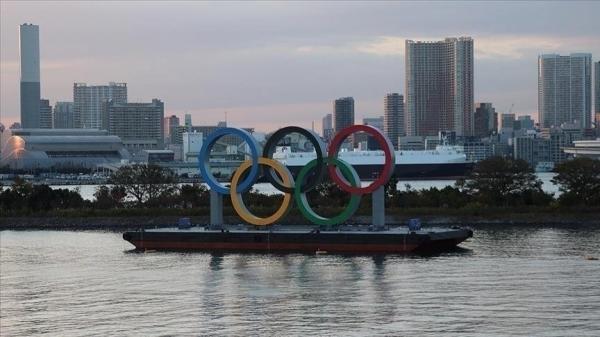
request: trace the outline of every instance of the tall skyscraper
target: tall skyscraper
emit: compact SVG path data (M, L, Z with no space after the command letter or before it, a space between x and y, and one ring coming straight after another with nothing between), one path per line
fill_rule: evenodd
M322 136L326 142L329 142L332 138L334 133L332 117L332 114L327 114L323 117L322 122Z
M127 87L126 83L118 83L110 82L109 85L97 85L89 86L85 83L75 83L73 88L75 123L75 127L82 128L102 129L106 130L108 125L105 116L102 117L103 105L109 101L120 104L127 103Z
M114 101L110 101L104 105L105 114L108 120L108 131L110 135L116 135L120 137L128 150L134 154L145 149L162 149L164 142L163 126L164 120L164 104L161 100L153 99L151 103L119 103Z
M165 142L170 144L173 143L172 135L174 135L178 126L180 125L180 121L178 117L174 115L170 115L172 116L166 117L164 119L164 124L163 122L164 132L164 138Z
M544 128L558 127L565 123L573 123L584 128L590 128L592 119L591 112L591 54L585 53L575 53L568 56L563 56L556 54L546 54L538 56L538 109L540 126Z
M20 101L21 124L22 128L40 128L40 64L39 41L39 26L31 24L21 24L20 29L19 41L20 43Z
M52 108L49 102L49 100L45 99L41 99L40 102L40 121L39 128L42 128L49 129L53 128L52 112Z
M447 38L442 41L419 41L405 40L405 63L406 75L405 79L407 122L407 135L412 136L428 136L437 135L439 131L453 131L460 136L472 135L474 127L473 64L473 40L469 37Z
M595 116L596 128L600 130L600 61L594 63L595 71L595 104Z
M398 147L398 138L406 135L405 128L404 96L397 93L390 93L385 96L384 101L384 121L383 130L385 134L390 140L396 150Z
M74 110L74 106L73 102L56 102L54 108L53 114L54 128L59 129L70 129L75 127L74 123L75 121Z
M191 133L192 126L193 126L192 122L192 118L191 114L185 114L184 118L184 125L189 133L190 131Z
M486 137L490 135L495 131L497 131L497 114L494 107L493 107L492 103L476 103L475 107L474 120L474 136L481 137Z
M334 110L332 118L333 122L333 128L335 133L344 128L355 124L354 109L354 99L351 97L345 97L334 100Z

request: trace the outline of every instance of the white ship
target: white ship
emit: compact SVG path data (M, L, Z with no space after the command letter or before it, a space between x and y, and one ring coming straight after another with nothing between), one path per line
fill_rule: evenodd
M401 179L436 178L448 178L464 176L472 167L473 163L468 161L462 146L438 145L435 150L409 151L395 151L396 162L394 175ZM370 180L377 178L385 161L384 152L380 150L371 151L355 150L353 151L341 151L338 157L353 166L362 179ZM272 157L279 161L290 169L294 175L305 165L310 161L316 158L316 152L292 152L289 146L278 147Z

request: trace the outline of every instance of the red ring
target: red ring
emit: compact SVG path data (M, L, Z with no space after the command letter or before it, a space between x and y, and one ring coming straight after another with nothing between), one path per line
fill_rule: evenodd
M371 193L388 182L394 172L395 164L395 153L392 145L389 139L378 129L372 126L366 125L352 125L339 131L332 140L329 146L328 155L331 158L337 158L340 147L346 138L350 135L357 132L364 132L374 137L380 145L385 155L385 161L383 169L379 178L366 187L354 187L347 183L338 173L334 165L329 165L328 170L331 178L342 190L354 194L364 194Z

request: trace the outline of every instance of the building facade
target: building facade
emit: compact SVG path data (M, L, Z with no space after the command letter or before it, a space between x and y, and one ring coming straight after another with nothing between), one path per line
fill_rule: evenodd
M48 99L41 99L39 104L40 108L39 116L40 120L39 128L45 129L49 129L53 128L52 108Z
M164 120L163 124L164 130L163 129L165 143L168 144L174 143L172 137L173 136L175 135L177 127L180 126L180 120L177 116L173 115L164 118Z
M396 93L390 93L385 96L384 101L384 113L383 130L385 134L391 141L395 149L397 149L399 137L402 137L406 135L405 126L405 120L404 97L403 95Z
M556 54L543 54L538 57L538 108L540 127L544 128L559 127L565 123L575 123L584 128L590 128L592 119L591 111L592 107L591 90L591 54L585 53L575 53L568 56L563 56Z
M75 83L73 88L74 108L74 113L75 117L74 126L78 128L95 129L102 129L107 130L107 120L103 120L102 115L103 104L112 101L117 104L123 104L127 103L127 87L126 83L117 83L111 82L107 85L97 85L89 86L85 83Z
M120 103L112 101L107 102L104 106L103 113L104 117L107 121L107 129L110 135L114 135L119 136L125 146L134 156L143 150L154 149L162 149L164 145L163 123L164 121L164 104L161 100L153 99L151 103Z
M67 129L76 128L74 123L75 119L74 110L74 106L73 102L56 102L54 107L53 114L53 127L57 129Z
M31 24L22 24L19 31L20 57L20 110L21 124L23 128L40 128L40 64L39 41L39 26Z
M406 74L405 78L406 120L407 134L411 136L428 136L437 135L439 131L454 131L459 136L469 136L473 134L474 127L473 64L473 40L468 36L458 38L447 38L442 41L419 41L405 40L405 64Z
M334 110L332 118L333 124L334 133L336 133L342 129L355 124L354 109L354 99L351 97L345 97L334 100Z
M334 131L333 127L332 114L327 114L323 117L322 122L322 136L325 141L328 142L333 138Z
M600 61L598 61L594 63L594 73L595 101L595 119L596 127L597 131L600 130ZM599 134L600 136L600 132L598 132Z
M481 137L479 138L487 137L496 132L497 132L498 123L497 122L497 114L494 107L493 107L492 103L476 103L475 107L474 120L474 136Z

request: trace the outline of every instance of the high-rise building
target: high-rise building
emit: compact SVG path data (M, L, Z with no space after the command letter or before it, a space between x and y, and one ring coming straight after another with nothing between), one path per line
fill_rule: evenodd
M119 136L128 150L134 154L150 149L162 149L164 142L163 133L164 111L164 104L161 100L153 99L151 103L119 103L114 101L110 101L104 104L104 113L107 117L109 134Z
M173 135L174 135L177 128L180 124L180 121L178 117L174 115L170 115L172 116L166 117L164 119L164 124L163 122L164 130L163 129L165 143L169 143L170 144L174 143L171 137Z
M595 80L595 118L596 128L600 130L600 61L594 63L595 71L595 76L594 74Z
M54 107L53 116L53 122L54 128L59 129L70 129L75 127L74 123L75 119L74 112L74 106L73 102L56 102Z
M458 38L447 38L442 41L419 41L405 40L405 63L406 75L405 79L406 121L407 134L413 136L422 136L437 135L439 131L453 131L459 136L468 136L473 134L474 125L473 64L473 40L468 36Z
M575 53L568 56L563 56L556 54L543 54L538 57L538 109L540 126L544 128L558 127L565 123L574 123L583 128L590 128L592 119L591 112L591 53Z
M40 116L39 128L42 128L49 129L53 128L52 112L52 108L49 102L49 100L45 99L41 99L39 104L40 108L39 116Z
M184 118L184 125L189 133L190 131L191 133L192 125L192 118L191 114L185 114Z
M327 114L323 117L322 122L322 136L325 141L328 142L333 138L334 131L333 127L332 114Z
M334 100L334 110L332 118L333 124L333 128L335 133L339 132L340 130L344 128L355 124L354 111L354 99L351 97L345 97Z
M519 116L518 119L519 123L520 121L520 125L521 129L529 130L533 130L534 128L534 120L529 115L525 115L523 116Z
M487 137L497 131L497 114L494 107L493 107L492 103L476 103L475 107L474 120L474 136L481 137Z
M31 24L22 24L20 27L20 34L19 38L20 46L20 104L21 124L23 128L40 128L40 64L39 41L39 26Z
M399 137L402 137L406 135L404 101L404 96L397 93L390 93L385 96L384 101L384 121L383 130L385 134L390 140L397 150Z
M503 113L505 114L501 114L501 128L504 129L514 129L515 123L516 118L514 113Z
M109 101L112 101L117 104L122 104L127 103L127 87L126 83L117 83L111 82L107 85L97 85L89 86L85 83L75 83L73 89L75 122L74 125L78 128L87 128L107 130L108 122L102 115L103 104Z

